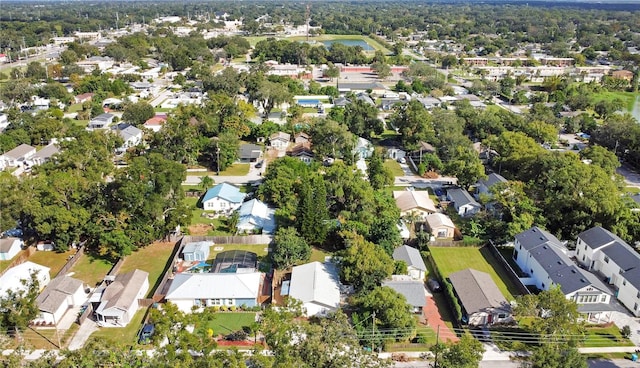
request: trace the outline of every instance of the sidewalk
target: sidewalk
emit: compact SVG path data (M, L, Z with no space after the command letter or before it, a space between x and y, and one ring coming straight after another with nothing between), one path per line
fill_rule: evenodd
M77 350L83 347L86 342L92 333L98 330L98 326L94 321L89 318L87 318L82 324L72 339L69 343L68 348L70 350Z

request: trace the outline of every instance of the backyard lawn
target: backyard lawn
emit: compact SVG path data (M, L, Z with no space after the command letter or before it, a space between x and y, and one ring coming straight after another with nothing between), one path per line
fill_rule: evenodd
M135 344L139 329L141 328L143 319L147 310L143 309L139 309L127 325L126 327L102 327L91 335L91 339L102 339L110 344L117 345L131 345Z
M66 263L68 258L77 252L74 250L69 250L69 251L60 253L51 251L37 251L29 257L29 261L36 263L50 268L50 274L53 279L62 268Z
M105 275L109 272L113 265L110 261L97 257L93 254L85 253L77 263L69 270L75 274L72 276L83 281L90 287L95 287L103 280Z
M384 161L384 167L389 168L395 177L396 177L405 175L404 171L400 165L399 163L394 160L390 159L388 159Z
M154 243L146 247L142 248L130 255L126 257L124 262L118 273L126 273L133 270L138 269L145 271L149 273L149 282L150 288L148 293L148 297L152 296L157 286L161 279L165 269L170 261L170 257L175 245L174 243Z
M484 272L489 273L496 284L508 301L515 300L514 295L519 295L518 290L509 277L503 267L487 248L463 247L430 247L431 255L445 278L452 273L469 268L472 268Z
M618 99L622 100L625 108L630 113L633 109L636 97L640 95L639 93L627 92L605 91L607 92L601 92L594 94L592 99L594 104L598 102L603 100L608 101L613 101L614 99Z
M206 326L214 331L214 335L226 335L232 332L242 330L244 326L249 327L255 320L256 313L250 312L219 312L215 314L215 318Z
M330 255L331 254L321 249L313 247L312 250L311 256L309 260L309 262L315 262L313 261L323 262L325 261L325 257Z
M188 197L184 199L186 204L190 207L192 211L191 226L195 226L208 225L206 234L196 234L191 232L192 235L226 236L234 235L234 232L229 230L224 217L220 217L212 219L202 215L207 212L202 209L197 207L198 198L194 197ZM192 232L194 229L190 229Z
M218 172L214 171L197 171L187 172L187 176L204 176L206 175L213 176L214 182L224 182L224 178L221 176L244 176L248 174L250 168L250 164L246 163L236 163L229 167L225 170L220 172L220 178L216 177Z
M595 326L591 327L587 327L586 331L585 342L580 346L587 347L598 347L621 346L635 346L629 339L624 339L620 333L620 329L615 325L606 327Z
M64 347L70 340L75 333L79 328L78 324L73 323L68 330L57 330L54 328L32 328L30 327L22 333L22 337L29 348L38 349L59 349L58 342ZM56 334L59 334L60 338L59 342Z

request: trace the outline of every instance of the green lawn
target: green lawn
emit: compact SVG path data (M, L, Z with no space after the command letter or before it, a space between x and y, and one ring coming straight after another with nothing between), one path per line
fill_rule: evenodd
M635 101L636 97L640 95L640 93L626 92L608 91L606 92L602 92L594 94L592 100L594 104L602 100L611 101L617 98L623 101L626 108L628 112L632 111Z
M619 328L614 325L607 327L587 327L585 341L581 346L584 347L599 347L622 346L635 346L629 339L622 338Z
M102 339L110 344L117 345L133 345L137 342L136 340L138 332L141 327L143 319L145 315L145 309L139 309L126 327L102 327L91 335L90 339Z
M164 273L165 268L169 267L170 257L176 244L172 243L155 243L140 249L127 257L124 262L118 273L126 273L133 270L138 269L145 271L149 273L149 285L151 286L148 293L148 297L152 296Z
M309 262L315 262L313 261L323 262L325 261L325 257L330 255L331 254L321 249L313 247L312 250L311 256L309 260Z
M203 214L207 212L200 208L196 207L199 198L192 197L188 197L184 199L186 203L192 210L192 214L191 225L198 225L203 224L208 225L212 225L210 229L207 231L207 235L212 236L228 236L233 235L233 231L229 231L226 221L221 217L213 219L203 216Z
M229 167L225 170L220 172L220 176L244 176L248 174L250 168L250 164L246 163L236 163ZM199 177L207 175L214 176L214 182L223 182L225 178L217 178L217 171L200 171L198 172L187 172L187 176L199 176Z
M244 327L250 326L255 320L256 313L250 312L219 312L215 314L214 320L209 323L207 327L213 329L214 335L226 335L232 332L240 330Z
M110 261L102 258L98 258L96 255L85 253L77 263L71 268L70 272L74 272L74 277L83 281L91 287L97 286L104 278L105 275L109 272L113 265Z
M244 38L249 42L252 47L254 47L259 41L268 39L267 38L267 36L245 36Z
M82 110L82 103L78 103L70 105L68 111L69 113L73 113L78 112Z
M391 171L395 177L402 176L406 175L405 174L402 168L399 163L394 160L390 159L388 159L384 161L384 167L386 167L391 170Z
M51 350L61 348L57 345L60 343L64 348L79 328L80 325L73 323L68 330L57 330L54 328L36 328L38 327L29 328L23 332L22 337L28 348L39 349L46 349ZM11 347L15 348L18 346L13 346Z
M75 250L60 253L51 251L37 251L29 257L29 261L45 266L50 268L50 273L53 278L62 268L66 263L69 257L75 254Z
M5 261L0 261L0 272L1 272L8 268L12 261L11 260L7 260Z
M367 36L359 35L345 35L325 34L317 36L311 37L309 39L318 43L322 44L323 41L342 40L361 40L365 42L374 49L374 51L380 50L387 54L392 52L386 48L376 41ZM306 41L306 36L297 36L295 37L289 37L285 39L295 41Z
M469 268L472 268L484 272L489 273L496 284L508 301L515 300L514 296L519 294L516 286L512 283L503 267L487 248L463 247L430 247L431 253L438 267L445 277L452 273Z

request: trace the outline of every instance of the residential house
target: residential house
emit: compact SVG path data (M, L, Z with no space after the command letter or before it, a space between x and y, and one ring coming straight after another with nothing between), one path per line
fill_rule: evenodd
M469 192L461 188L447 189L447 199L452 202L454 207L456 211L461 217L465 217L472 216L481 210L481 206L469 193Z
M473 326L485 326L497 323L508 322L512 320L512 314L510 305L488 273L483 272L473 269L465 269L449 275L449 279L453 287L463 309L463 322Z
M93 93L85 93L75 96L74 99L75 103L79 103L81 104L88 101L91 101L94 95Z
M164 114L158 114L153 117L147 120L143 125L143 127L150 130L154 132L158 132L160 131L167 120L167 116Z
M294 143L295 145L302 144L310 144L311 140L309 135L303 132L301 132L294 135Z
M47 162L56 154L60 152L58 145L54 143L52 143L37 151L31 158L26 161L29 166L36 166L41 165Z
M287 133L282 132L278 132L271 135L269 140L270 146L278 150L286 150L290 142L291 135Z
M95 314L99 325L103 325L126 326L134 316L139 306L138 300L145 297L149 289L148 273L137 269L127 273L116 275L113 281L111 281L102 293L99 305L95 310Z
M495 185L501 183L506 183L508 179L506 179L499 174L493 173L487 175L487 178L479 181L476 185L476 190L477 198L480 198L481 195L490 195L490 189Z
M259 301L264 280L264 274L257 272L250 272L246 273L180 273L175 276L164 299L173 303L184 313L192 313L194 307L197 309L207 307L252 307L260 305Z
M321 263L317 261L293 267L291 277L288 293L289 297L297 299L301 301L306 316L321 316L337 310L340 304L341 299L340 292L340 281L337 269L335 264L329 262Z
M404 191L394 191L393 194L397 206L400 210L401 217L410 216L416 216L418 221L423 221L427 215L437 212L435 206L432 200L429 196L429 191L424 191L406 190Z
M87 294L85 290L83 282L68 276L63 275L53 279L38 296L36 300L40 313L34 321L37 323L58 324L69 308L82 305L87 299Z
M415 99L418 101L428 110L432 109L441 105L442 101L437 98L433 97L423 97Z
M640 316L640 255L630 246L618 236L603 228L598 226L585 231L579 234L577 240L575 254L577 260L584 268L604 276L606 282L612 285L618 290L616 295L619 301L629 309L636 317Z
M607 311L612 293L600 279L590 272L575 265L568 255L569 251L555 236L536 226L515 236L513 258L521 269L528 277L520 279L527 285L533 285L541 290L548 290L555 285L559 286L568 299L572 299L578 303L580 312L591 317L600 318L600 313Z
M31 275L35 273L41 290L50 282L50 268L28 261L5 270L5 273L0 276L0 298L5 297L8 290L18 291L19 290L26 290L26 286L23 284L23 280L27 281L31 280Z
M140 129L132 125L124 123L120 123L111 128L112 130L118 134L124 141L123 145L117 148L115 152L122 153L128 149L137 146L142 143L143 135L143 131Z
M222 211L231 212L239 208L243 202L246 194L241 192L237 187L227 183L220 183L212 188L208 189L202 200L203 209L209 211Z
M5 238L0 238L0 261L5 261L10 260L19 253L22 249L23 243L22 239L11 237Z
M351 103L351 101L350 100L343 96L341 96L333 100L334 107L347 107L345 106Z
M210 251L210 247L215 244L211 241L202 241L198 242L191 242L186 244L183 249L182 253L184 261L206 261L209 257Z
M422 257L418 249L411 247L407 245L402 245L402 246L395 248L393 252L393 259L396 261L404 261L407 266L407 275L416 280L424 280L426 273L426 266Z
M262 147L254 144L242 144L239 149L239 158L240 162L247 163L255 162L262 157Z
M390 90L381 83L377 82L350 82L340 81L338 85L338 89L341 94L351 92L358 93L358 92L362 93L370 90L374 94L382 96L386 92Z
M625 80L630 82L633 78L633 72L628 70L617 70L610 73L613 78Z
M308 164L313 160L314 154L311 148L311 143L301 143L295 145L291 150L287 152L288 156L297 158L304 162Z
M367 93L363 92L356 94L356 99L362 101L366 104L373 106L375 106L375 102L374 101Z
M96 70L104 71L110 68L114 65L114 60L109 57L93 56L92 57L82 60L76 62L76 64L83 69L85 73L90 73Z
M255 198L242 204L239 209L239 220L237 226L236 225L238 233L258 231L261 230L265 234L272 234L275 230L276 226L275 215L275 210L269 207L263 202Z
M249 273L258 271L258 258L256 253L240 250L231 250L218 253L216 256L211 268L211 273Z
M423 280L415 280L408 277L398 277L394 275L391 280L386 280L382 282L382 286L388 287L400 294L404 296L413 313L419 314L422 313L423 309L426 305L426 292Z
M403 149L396 148L390 147L392 148L387 148L387 157L394 160L398 160L403 159L407 155L406 151L402 150Z
M89 130L101 129L105 129L109 127L112 123L115 117L115 115L108 113L104 113L95 117L89 121L87 128Z
M426 216L425 221L431 234L433 238L439 239L448 238L450 239L454 237L455 233L455 226L451 219L447 215L440 213L434 213Z
M36 148L26 144L22 144L17 147L5 153L0 156L0 161L3 161L5 167L18 167L22 165L26 161L36 154Z
M358 137L356 143L356 145L353 151L354 154L360 159L366 159L370 157L373 153L374 148L370 141L364 138Z

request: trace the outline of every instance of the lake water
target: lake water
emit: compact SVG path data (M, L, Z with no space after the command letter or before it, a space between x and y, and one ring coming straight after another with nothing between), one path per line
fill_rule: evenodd
M335 42L340 43L347 46L358 46L362 47L363 50L368 51L374 51L374 48L364 41L360 39L339 39L341 40L336 40L322 41L322 42L328 50L328 48Z

